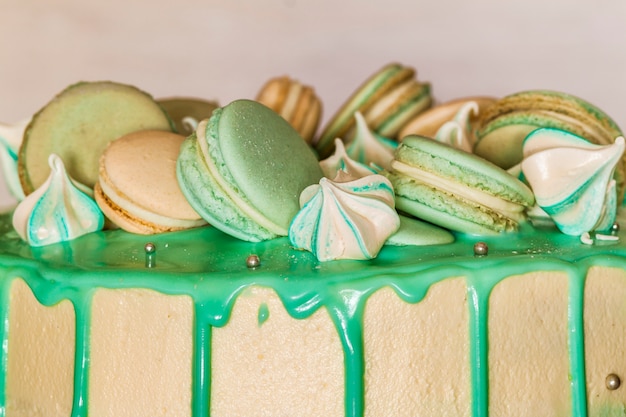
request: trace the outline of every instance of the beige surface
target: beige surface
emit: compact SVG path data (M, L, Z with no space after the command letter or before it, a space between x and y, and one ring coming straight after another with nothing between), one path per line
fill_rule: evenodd
M0 0L0 121L13 123L29 116L67 85L80 80L108 79L135 84L157 96L193 95L226 103L236 98L253 98L266 80L286 73L314 86L324 103L325 120L367 76L390 60L417 67L419 79L432 81L435 96L439 101L466 95L501 95L531 88L550 88L578 95L607 110L622 126L626 126L626 3L622 0L585 1L581 0L531 0L523 2L504 2L496 0L460 1L391 0L387 1L331 0L304 1L300 0L182 0L178 1L116 0L89 2L77 0ZM10 201L2 183L0 190L0 207Z

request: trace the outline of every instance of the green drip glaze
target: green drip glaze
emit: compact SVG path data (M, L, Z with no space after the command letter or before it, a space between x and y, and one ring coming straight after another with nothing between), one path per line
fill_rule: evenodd
M419 303L432 285L450 277L466 277L469 305L471 389L473 393L472 417L488 417L489 397L487 327L489 297L494 286L507 277L537 271L567 271L570 281L568 305L570 363L573 416L587 417L585 384L583 318L583 293L586 271L593 265L626 268L626 235L616 244L581 245L577 238L564 235L553 229L542 229L539 233L528 225L519 234L480 238L489 245L489 256L479 257L473 255L474 237L458 235L455 243L425 247L384 247L377 258L369 261L337 261L320 263L310 253L292 249L286 237L258 243L240 241L209 227L147 237L115 231L93 233L70 242L39 248L31 248L20 240L10 227L10 216L0 216L0 335L3 345L0 360L0 378L5 378L7 358L9 289L13 279L22 278L43 305L50 306L69 298L76 310L76 362L73 417L86 417L89 403L88 390L89 336L91 301L94 288L148 288L165 294L190 296L194 302L194 348L192 368L192 411L195 416L210 416L211 367L211 328L227 325L235 301L244 289L253 286L273 288L289 314L296 319L308 318L320 308L326 308L335 325L344 350L345 366L345 413L347 417L361 417L364 412L363 311L369 295L384 287L392 288L406 303ZM145 268L144 244L149 240L159 247L158 262L155 268ZM256 253L262 261L261 267L252 270L246 267L245 260L250 253ZM4 415L6 403L4 381L0 379L0 416Z
M202 305L196 304L195 308L194 323L195 334L192 372L193 376L192 387L193 396L192 409L193 416L208 416L210 408L210 396L211 374L210 370L211 354L211 328L205 318L204 309Z
M80 297L73 301L76 314L76 346L75 350L74 391L74 401L72 409L72 417L85 417L88 415L89 381L89 360L90 356L89 343L89 332L91 320L91 304L93 291L88 291L84 296Z
M268 305L266 303L262 303L259 308L258 315L258 326L261 327L269 318L270 313Z

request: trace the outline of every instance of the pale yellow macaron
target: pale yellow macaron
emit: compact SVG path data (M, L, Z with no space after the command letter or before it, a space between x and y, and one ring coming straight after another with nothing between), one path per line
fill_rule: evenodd
M261 89L257 95L256 100L270 108L287 120L302 137L307 143L311 143L320 123L322 112L322 106L321 101L313 88L287 76L283 76L270 79L266 83Z
M126 135L110 143L100 158L99 178L95 188L96 201L107 218L116 225L129 232L141 234L151 234L197 227L206 223L189 204L180 190L176 176L176 162L184 136L164 131L141 131Z
M409 135L417 135L429 137L435 137L440 127L447 122L453 119L461 108L468 103L473 102L477 104L479 114L486 108L492 105L497 99L485 96L476 96L474 97L467 97L455 99L435 106L419 114L405 125L399 133L398 138L401 139ZM478 116L474 116L472 120L476 120Z

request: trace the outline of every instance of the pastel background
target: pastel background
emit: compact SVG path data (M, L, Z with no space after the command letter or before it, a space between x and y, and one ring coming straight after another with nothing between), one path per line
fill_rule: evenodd
M470 95L503 95L530 88L546 88L575 94L603 108L626 130L626 0L529 0L523 1L483 0L382 0L179 0L166 2L157 0L0 0L0 122L14 123L30 116L66 86L81 80L113 80L136 85L156 97L191 96L213 99L223 104L240 97L253 98L263 83L270 77L287 74L315 87L324 104L324 120L328 119L349 94L375 70L394 60L417 68L419 79L430 81L437 101ZM0 208L13 202L0 180Z

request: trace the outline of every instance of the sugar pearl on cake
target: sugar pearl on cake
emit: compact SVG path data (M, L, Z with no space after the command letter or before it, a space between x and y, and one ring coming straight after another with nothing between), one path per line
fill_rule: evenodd
M488 247L487 243L480 241L481 242L476 242L473 249L476 256L486 256L488 253Z
M144 249L146 253L147 254L152 254L156 252L156 246L154 243L150 242L149 242L145 244Z
M611 232L615 234L619 232L620 228L620 225L616 222L611 227Z
M253 254L251 255L249 255L246 260L246 265L247 267L252 269L260 266L260 259L257 255Z
M620 386L621 385L621 381L618 375L611 373L613 374L609 374L606 378L606 385L607 389L613 391L613 390L617 390Z

